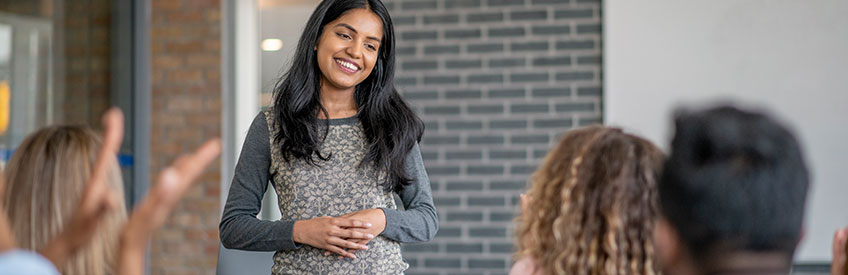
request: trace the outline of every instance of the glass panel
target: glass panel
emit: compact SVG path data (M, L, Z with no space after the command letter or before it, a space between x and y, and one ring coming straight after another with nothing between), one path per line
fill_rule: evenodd
M50 113L47 109L53 101L51 80L52 74L52 27L49 20L33 17L9 14L0 12L0 60L0 115L3 119L0 124L0 147L3 156L0 160L4 166L10 156L13 149L31 132L50 123Z
M260 45L262 49L260 61L261 82L260 103L262 107L270 106L272 90L280 76L287 70L304 27L309 17L320 1L312 0L287 1L261 0L259 4L259 17ZM279 40L279 47L267 47L276 45Z
M8 24L0 23L0 167L5 167L6 160L10 154L7 143L6 136L9 129L10 101L10 89L11 67L10 69L12 39L11 34L12 27Z
M132 87L132 49L131 36L122 34L132 33L131 9L126 8L131 1L89 0L0 0L0 165L5 165L16 148L25 137L37 129L53 124L81 124L100 129L100 116L111 106L121 107L126 114L125 138L119 158L123 171L127 202L131 202L133 161L132 140L133 111L131 107L133 95Z
M266 108L272 104L272 97L273 89L277 81L288 68L297 46L298 41L309 17L320 1L314 0L259 0L258 4L259 10L259 24L261 56L260 61L260 72L261 76L259 101L262 108ZM259 218L270 220L275 220L281 217L277 203L277 197L270 183L263 199L262 210Z

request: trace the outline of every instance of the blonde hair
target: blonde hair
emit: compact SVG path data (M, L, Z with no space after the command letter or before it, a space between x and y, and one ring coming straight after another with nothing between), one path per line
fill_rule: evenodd
M9 220L20 247L32 250L40 250L60 233L77 208L91 173L101 142L100 137L88 128L73 126L55 126L42 129L26 138L15 152L6 168L4 201ZM113 274L116 260L118 235L127 215L124 207L118 207L109 212L92 241L71 257L65 266L58 267L63 274L97 275L104 274ZM124 205L122 180L118 163L114 161L107 173L107 180L114 192L119 194L119 205Z
M546 274L657 274L652 241L653 220L658 211L657 184L664 156L660 149L645 139L624 133L619 129L600 126L590 126L569 131L548 155L530 180L526 208L523 215L518 217L516 235L518 246L517 258L530 257Z

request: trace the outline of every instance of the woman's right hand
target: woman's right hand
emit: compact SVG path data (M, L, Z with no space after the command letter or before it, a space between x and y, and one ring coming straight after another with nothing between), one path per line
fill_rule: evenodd
M356 228L367 229L371 227L371 224L359 220L324 216L306 220L296 221L293 228L293 238L295 242L305 244L332 252L345 257L352 258L356 258L353 253L346 251L346 249L361 250L366 250L367 246L356 243L360 240L365 239L373 239L374 235L355 231Z

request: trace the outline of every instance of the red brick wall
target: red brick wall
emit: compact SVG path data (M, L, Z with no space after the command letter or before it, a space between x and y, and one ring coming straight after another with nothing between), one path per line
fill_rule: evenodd
M99 125L100 116L110 105L110 68L111 46L110 30L111 24L111 0L69 0L64 2L64 16L65 46L64 51L66 63L65 74L66 82L62 116L58 117L58 121L68 123L81 123L91 125Z
M0 0L0 11L20 15L34 16L45 17L49 17L52 7L51 0L32 0L28 1L12 0Z
M220 41L220 0L153 0L152 5L151 30L152 70L151 179L155 178L156 173L179 153L193 149L207 139L221 135ZM162 230L155 234L151 246L151 274L215 274L219 242L217 226L219 221L220 203L220 164L213 163L177 208Z

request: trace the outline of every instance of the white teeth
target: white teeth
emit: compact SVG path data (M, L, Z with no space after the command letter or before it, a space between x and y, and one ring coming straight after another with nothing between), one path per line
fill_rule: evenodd
M341 65L351 70L356 71L358 70L357 66L351 63L343 61L339 59L335 59L336 62Z

